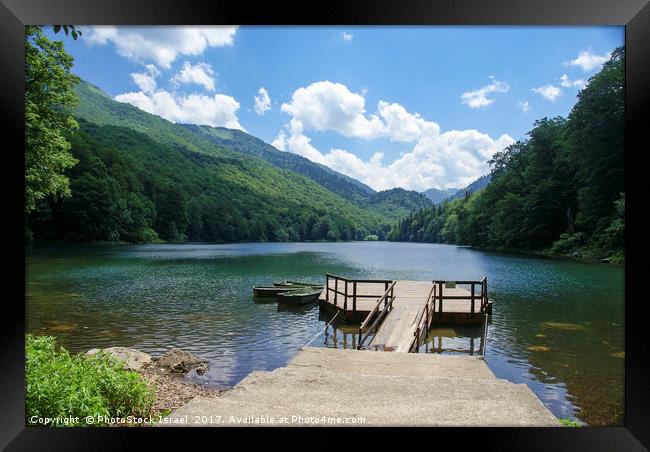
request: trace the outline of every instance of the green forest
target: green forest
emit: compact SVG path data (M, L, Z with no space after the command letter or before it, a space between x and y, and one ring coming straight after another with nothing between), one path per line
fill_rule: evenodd
M543 118L537 121L525 140L519 141L493 156L490 161L491 183L475 193L466 192L463 197L411 214L399 221L388 236L388 240L461 244L494 249L544 252L554 254L604 258L620 262L624 257L625 206L624 169L624 48L617 48L611 58L578 95L578 99L568 117Z

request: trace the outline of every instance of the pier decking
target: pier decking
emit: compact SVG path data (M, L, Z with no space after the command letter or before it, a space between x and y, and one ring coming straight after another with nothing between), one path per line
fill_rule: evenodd
M373 336L364 347L375 350L408 352L416 350L425 338L431 325L448 324L480 324L488 308L487 287L487 279L472 281L416 281L394 280L355 280L327 274L325 287L319 298L319 304L322 309L338 314L348 321L362 322L359 333L359 348L363 347L367 338Z

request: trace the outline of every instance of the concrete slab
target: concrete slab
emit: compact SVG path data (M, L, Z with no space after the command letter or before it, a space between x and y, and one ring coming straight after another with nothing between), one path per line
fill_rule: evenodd
M417 353L383 353L370 351L348 350L340 350L312 347L306 347L298 353L288 366L310 366L338 372L375 375L412 376L454 376L468 378L490 378L495 377L483 359L474 356L448 355Z
M486 426L559 426L559 422L526 385L515 384L495 378L482 361L473 357L332 350L306 348L286 367L269 372L253 372L232 389L215 398L196 398L173 412L162 425L188 425L173 422L183 420L192 425L222 426L245 425L351 425ZM286 419L287 423L279 423L279 419Z

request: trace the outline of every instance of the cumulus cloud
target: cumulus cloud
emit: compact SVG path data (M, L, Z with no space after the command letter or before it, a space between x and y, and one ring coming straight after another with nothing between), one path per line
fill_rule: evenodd
M141 26L133 27L95 26L88 28L84 28L84 38L90 45L104 45L110 42L114 45L119 55L143 63L151 61L162 67L167 69L171 67L171 63L180 55L201 55L208 47L232 46L237 29L237 26L193 26L189 27L173 26Z
M132 92L121 94L115 97L117 101L131 104L145 111L162 117L172 122L210 125L215 127L219 126L236 129L245 130L239 122L237 114L240 104L232 97L221 94L210 96L200 94L178 95L162 90L147 92Z
M507 135L503 135L496 140L476 130L453 130L442 133L438 124L409 111L399 103L378 102L376 114L367 114L365 110L365 100L362 95L350 91L345 85L328 82L318 82L307 87L296 90L291 102L282 106L282 110L290 115L291 119L272 143L277 149L296 153L361 181L377 190L399 187L421 191L433 187L441 188L465 186L488 171L487 161L497 152L515 141ZM397 142L411 143L411 147L403 152L399 158L390 163L384 161L384 152L376 151L369 160L364 160L352 152L338 148L323 152L316 148L307 134L309 130L318 131L333 131L343 136L367 139L385 138Z
M255 112L259 115L264 115L265 112L271 109L271 100L269 95L267 91L264 87L260 87L258 91L258 95L254 96L254 108Z
M207 91L215 91L214 72L210 64L202 62L193 65L189 62L185 61L181 70L174 75L171 80L173 84L197 84L203 86Z
M560 78L560 85L563 87L568 88L573 87L577 87L581 89L585 87L586 83L583 79L572 80L565 74L563 74Z
M346 137L351 137L368 139L375 138L383 133L383 125L380 119L375 115L365 116L365 98L360 94L351 92L345 85L328 81L320 81L298 89L293 93L291 102L282 104L281 110L289 114L295 119L301 122L305 130L328 131L334 131Z
M599 67L611 58L611 53L606 53L602 55L598 55L589 50L579 52L578 57L565 63L566 66L576 66L581 67L584 72L588 72Z
M468 91L462 94L461 97L462 103L467 104L470 108L477 109L486 107L494 102L494 97L488 97L489 94L509 92L509 86L506 82L497 81L494 76L490 76L492 83L473 91Z
M533 88L532 91L540 95L546 99L552 102L562 94L562 90L558 87L550 84L536 88Z
M531 107L530 106L528 101L521 101L517 103L517 106L524 112L525 112L529 111Z
M349 33L345 32L344 31L341 35L342 39L346 41L351 41L353 39L353 35Z
M139 73L131 73L130 75L133 82L139 87L142 92L148 93L153 92L156 88L157 84L155 79L160 76L160 72L153 63L145 66L145 72Z

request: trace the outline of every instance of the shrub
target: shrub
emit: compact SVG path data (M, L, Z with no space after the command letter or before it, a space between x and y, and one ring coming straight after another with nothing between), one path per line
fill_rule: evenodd
M583 425L580 421L574 420L572 420L568 418L558 418L559 421L562 426L567 427L582 427Z
M368 235L367 234L364 238L365 241L378 241L379 239L380 238L376 235L372 234Z
M26 342L26 425L35 425L34 418L56 418L79 417L79 425L88 425L85 420L86 416L93 416L95 420L92 425L107 425L101 417L125 417L130 416L145 417L151 414L155 393L137 373L124 370L122 362L108 354L102 353L89 357L80 354L72 355L64 348L56 349L56 338L49 336L37 336L27 335Z
M567 233L561 234L559 239L553 243L550 251L554 254L568 254L574 251L581 249L585 245L586 239L585 235L581 231L576 233Z

